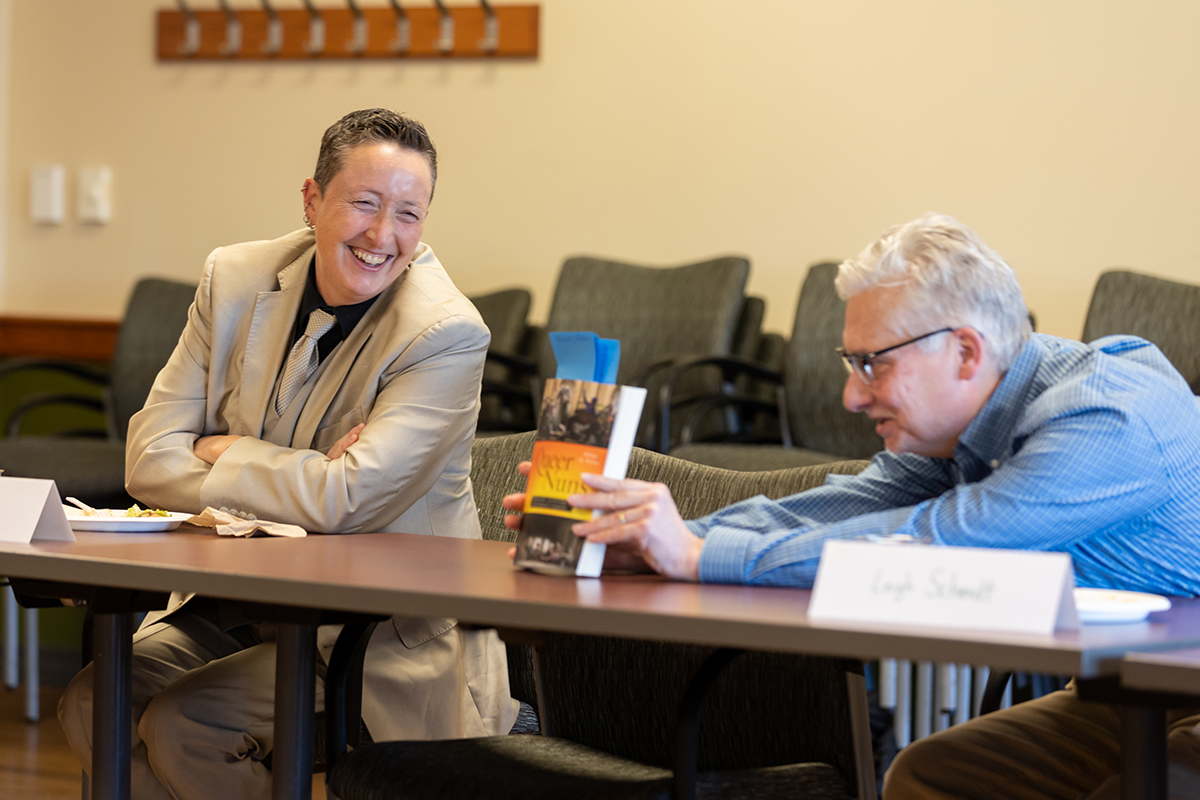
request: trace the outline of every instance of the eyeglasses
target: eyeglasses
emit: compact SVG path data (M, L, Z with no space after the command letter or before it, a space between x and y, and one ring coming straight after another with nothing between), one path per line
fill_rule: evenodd
M900 343L874 352L862 354L847 353L841 346L834 349L841 358L848 373L855 373L865 384L870 384L873 379L873 372L872 361L884 354L939 334L955 331L953 327L947 327L908 340Z

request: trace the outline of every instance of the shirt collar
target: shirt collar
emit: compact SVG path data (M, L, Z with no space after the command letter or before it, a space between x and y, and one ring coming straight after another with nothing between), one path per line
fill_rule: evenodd
M315 255L309 266L308 275L297 318L299 330L303 333L305 321L313 310L320 308L335 317L343 337L348 336L375 301L375 297L356 304L336 307L329 306L321 295L317 286L315 271Z
M1027 405L1026 398L1037 370L1046 354L1045 347L1034 337L1030 337L984 406L963 432L955 449L956 461L962 452L969 453L981 462L994 469L1010 455L1013 431Z

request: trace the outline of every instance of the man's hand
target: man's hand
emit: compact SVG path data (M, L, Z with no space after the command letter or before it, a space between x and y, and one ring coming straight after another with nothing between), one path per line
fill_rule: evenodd
M566 499L573 507L598 509L609 512L595 519L574 525L573 532L593 542L615 545L629 554L636 554L656 571L671 578L695 581L699 579L699 557L704 541L691 533L684 524L668 488L663 484L628 479L618 480L595 474L584 474L581 479L596 492L571 495Z
M646 565L669 577L686 580L698 580L699 554L704 541L687 530L666 485L633 480L616 480L593 474L584 474L583 480L595 493L572 495L566 499L573 507L605 510L611 512L590 521L576 524L573 529L576 534L595 542L610 545L606 552L605 567L619 569L639 569ZM521 511L525 503L525 493L514 493L503 498L503 507L509 511ZM522 516L511 514L505 517L505 526L517 530L521 528ZM518 466L519 472L528 478L532 463L525 461Z
M327 457L331 460L335 460L343 456L348 448L358 441L360 432L365 428L365 423L360 423L350 430L333 445L327 453Z
M502 499L502 506L508 511L519 512L523 510L526 498L526 494L522 492L508 495ZM507 514L504 520L505 526L516 531L521 529L522 518L520 514ZM518 466L519 473L527 479L531 471L531 461L522 461Z
M194 455L209 464L213 466L225 450L241 437L240 435L211 435L199 437L194 444Z

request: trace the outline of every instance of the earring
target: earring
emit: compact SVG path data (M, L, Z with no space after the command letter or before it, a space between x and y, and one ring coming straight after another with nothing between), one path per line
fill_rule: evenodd
M310 229L315 229L315 225L310 219L306 211L303 217L303 220L306 226Z

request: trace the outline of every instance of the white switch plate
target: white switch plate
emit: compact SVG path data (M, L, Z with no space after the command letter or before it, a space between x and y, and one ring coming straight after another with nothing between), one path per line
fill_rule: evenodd
M31 171L31 214L33 221L40 224L55 225L63 223L65 215L65 171L63 166L58 164L34 165Z
M77 211L79 222L91 224L106 224L112 219L112 170L108 167L80 168L78 177Z

